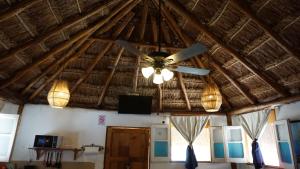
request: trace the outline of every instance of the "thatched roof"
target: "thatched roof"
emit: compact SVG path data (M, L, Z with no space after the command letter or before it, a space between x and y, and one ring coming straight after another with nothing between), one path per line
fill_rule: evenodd
M156 50L157 40L157 0L97 0L0 0L0 95L10 100L28 103L47 103L46 95L54 80L60 78L68 81L72 92L69 106L117 110L118 95L123 94L138 93L142 95L153 96L153 111L203 111L200 101L200 94L207 81L207 77L202 77L186 74L178 74L170 81L158 86L152 83L152 79L145 79L136 67L145 63L113 43L117 39L125 39L135 45L146 53ZM210 76L219 87L223 96L222 110L229 110L299 95L300 91L300 0L256 0L252 1L234 0L163 0L162 43L163 49L173 53L198 41L204 44L210 49L207 53L179 64L194 67L204 67L212 70Z

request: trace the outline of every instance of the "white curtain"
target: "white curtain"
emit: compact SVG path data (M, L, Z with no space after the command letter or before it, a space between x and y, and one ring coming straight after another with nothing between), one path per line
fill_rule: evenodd
M208 116L171 116L170 119L172 123L174 126L189 144L191 147L192 145L192 144L197 137L199 135L206 124L208 120Z
M239 114L239 118L241 125L252 140L259 139L260 135L261 135L262 131L267 123L269 114L270 114L271 110L270 109L266 109L264 110L263 110L251 113L240 115Z

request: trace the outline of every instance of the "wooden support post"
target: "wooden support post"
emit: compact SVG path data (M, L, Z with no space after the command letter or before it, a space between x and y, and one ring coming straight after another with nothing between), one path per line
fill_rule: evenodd
M186 9L185 10L184 6L173 0L164 0L167 6L174 10L180 15L190 22L189 23L197 30L197 31L205 33L206 35L207 36L213 40L226 51L230 54L236 59L245 67L254 74L260 79L271 87L282 96L286 96L290 94L289 93L286 89L275 82L260 71L253 66L253 65L249 64L247 60L244 58L247 58L243 56L231 47L226 44L209 30L207 26L204 25L194 16Z

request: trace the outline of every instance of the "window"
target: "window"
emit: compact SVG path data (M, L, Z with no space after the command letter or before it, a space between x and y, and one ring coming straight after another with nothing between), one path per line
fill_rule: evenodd
M211 156L210 139L210 135L209 128L204 128L200 134L196 139L193 144L193 146L196 157L198 161L211 161ZM186 149L188 145L187 141L185 140L173 125L171 125L171 160L174 161L185 161L186 159Z
M261 151L265 164L271 166L279 166L279 161L277 148L276 143L276 139L274 131L274 127L272 124L268 123L265 128L259 140L258 140ZM252 163L253 162L251 150L252 150L251 146L252 142L252 140L248 135L246 138L248 153L248 162Z
M6 114L0 114L0 162L8 162L10 157L12 147L15 135L17 124L18 119L18 115Z

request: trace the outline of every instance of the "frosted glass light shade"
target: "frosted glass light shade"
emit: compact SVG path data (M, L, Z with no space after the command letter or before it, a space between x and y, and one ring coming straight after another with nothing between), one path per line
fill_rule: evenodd
M158 73L155 73L153 79L153 83L158 84L162 84L163 82L163 78L162 74Z
M142 73L145 78L149 78L154 72L154 68L150 66L151 67L143 68L142 69Z
M166 81L168 81L172 79L174 75L175 74L171 71L165 68L161 71L162 77L163 75L163 80Z
M70 98L70 94L67 81L61 80L56 80L53 84L49 92L48 93L48 97L47 97L49 105L54 108L65 108L68 103Z
M222 96L218 88L215 84L211 83L208 83L204 89L201 95L201 103L204 108L207 112L215 112L219 111L220 108L222 103Z

